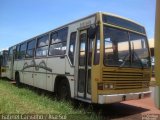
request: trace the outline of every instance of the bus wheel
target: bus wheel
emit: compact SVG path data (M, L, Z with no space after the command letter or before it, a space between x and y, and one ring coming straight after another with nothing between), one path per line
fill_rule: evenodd
M68 81L64 79L62 79L58 87L57 95L58 99L62 99L69 100L71 97L70 89Z
M17 88L18 87L22 86L21 85L19 74L20 73L16 73L15 78Z

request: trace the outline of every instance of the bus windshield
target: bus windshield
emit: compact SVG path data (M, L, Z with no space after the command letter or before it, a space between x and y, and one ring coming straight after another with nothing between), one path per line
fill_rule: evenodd
M150 67L150 63L148 47L147 40L145 36L135 33L130 32L123 30L114 28L104 25L104 65L109 66L129 67L147 68Z

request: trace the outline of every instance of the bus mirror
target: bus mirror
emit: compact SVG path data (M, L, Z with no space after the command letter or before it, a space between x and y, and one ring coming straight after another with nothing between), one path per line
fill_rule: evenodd
M88 30L88 36L90 39L94 39L96 34L97 28L96 30L96 25L91 25L89 29Z

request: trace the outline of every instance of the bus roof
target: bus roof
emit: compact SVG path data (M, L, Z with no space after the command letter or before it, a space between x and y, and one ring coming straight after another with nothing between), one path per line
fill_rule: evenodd
M76 20L72 22L70 22L59 27L57 27L51 30L41 34L39 34L26 40L24 40L21 42L19 42L19 43L12 46L10 47L13 47L20 44L31 40L42 35L44 35L50 32L57 31L55 30L61 29L68 26L69 25L74 24L75 23L86 19L97 15L98 13L99 15L102 14L112 16L123 19L136 24L143 27L143 26L132 20L118 15L106 12L102 12L100 11L95 13L94 13L82 18Z

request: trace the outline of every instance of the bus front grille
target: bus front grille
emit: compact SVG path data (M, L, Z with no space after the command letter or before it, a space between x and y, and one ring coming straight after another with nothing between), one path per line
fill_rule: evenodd
M149 82L126 82L128 83L124 82L118 82L116 81L114 85L114 88L117 89L133 89L144 88L148 88L149 84Z
M128 72L124 71L126 72L122 71L111 71L104 69L103 68L102 76L102 80L108 83L110 83L114 84L114 89L132 89L145 88L149 87L150 76L149 78L149 76L145 76L147 75L142 73L144 72L140 72L126 71Z

